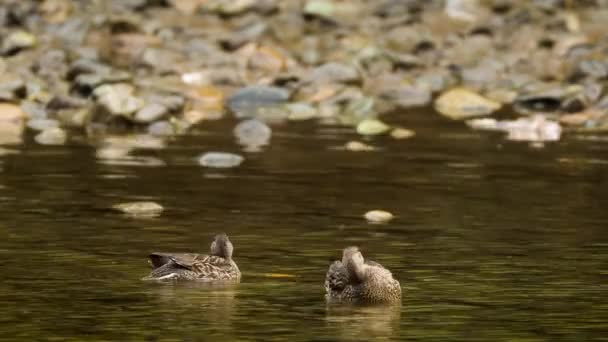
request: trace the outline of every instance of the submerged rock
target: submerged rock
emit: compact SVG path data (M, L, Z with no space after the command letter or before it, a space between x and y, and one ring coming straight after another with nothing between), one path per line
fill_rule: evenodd
M253 151L258 150L259 148L268 144L271 138L272 132L271 128L262 121L255 119L249 119L243 121L236 125L233 131L238 143L243 146L248 150Z
M464 88L454 88L444 93L438 98L435 101L434 107L440 114L454 120L466 119L474 117L488 115L500 109L501 108L501 104L486 98L474 92Z
M544 115L534 115L534 116L512 120L507 120L499 121L491 118L475 119L467 121L467 124L474 129L487 130L503 131L508 133L507 138L509 140L518 141L541 142L560 141L562 130L561 125L557 122L549 120Z
M129 202L117 204L112 206L113 209L123 212L123 213L135 216L156 216L161 214L164 209L161 205L155 202L147 201L138 201L134 202Z
M344 147L347 151L356 152L366 152L375 151L376 149L375 147L365 143L358 141L348 141L344 146Z
M383 134L390 130L390 126L387 125L381 121L377 119L366 119L359 123L356 129L358 134L365 135L378 135Z
M387 211L381 210L373 210L365 213L364 217L367 220L371 223L385 223L393 219L394 215L391 213Z
M242 156L235 154L223 152L208 152L201 155L198 159L198 163L202 166L213 168L231 168L239 166L244 160Z

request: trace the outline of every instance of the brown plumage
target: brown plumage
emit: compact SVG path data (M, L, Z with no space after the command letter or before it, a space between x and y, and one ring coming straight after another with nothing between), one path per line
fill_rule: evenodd
M153 253L149 255L149 262L153 269L148 277L142 278L145 280L184 280L217 281L240 280L241 273L238 267L232 258L233 246L226 234L217 234L212 242L209 255L185 253Z
M325 282L326 298L331 301L359 302L368 303L391 303L400 301L401 297L401 288L399 282L393 278L391 272L378 263L371 261L365 261L361 253L357 247L349 247L344 249L342 261L336 261L331 264L327 273Z

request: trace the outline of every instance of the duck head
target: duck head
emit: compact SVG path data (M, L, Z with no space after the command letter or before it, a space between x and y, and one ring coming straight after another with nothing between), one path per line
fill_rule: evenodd
M360 282L364 280L365 275L366 265L362 254L358 248L359 247L349 247L345 249L344 248L342 262L345 266L349 277L349 279Z
M216 235L214 240L211 245L210 250L210 255L217 256L227 259L232 259L233 250L234 248L227 235L223 233Z

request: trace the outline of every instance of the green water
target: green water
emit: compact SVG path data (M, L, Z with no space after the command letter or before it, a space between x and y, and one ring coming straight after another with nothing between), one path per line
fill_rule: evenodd
M369 142L381 150L367 153L347 152L336 148L357 137L348 129L305 123L275 125L271 146L261 153L245 154L246 162L234 170L209 170L196 165L195 156L211 150L240 152L231 135L232 122L209 123L190 135L172 140L165 149L137 153L163 160L166 166L108 165L96 161L94 148L77 141L65 147L44 147L29 143L16 148L18 153L0 157L0 308L0 340L295 341L577 341L608 340L608 210L608 137L566 136L562 142L537 149L522 143L505 142L501 136L472 132L462 126L422 114L392 118L417 132L416 138L400 141L380 137ZM323 278L330 261L339 257L343 246L358 244L367 256L391 269L405 290L401 307L325 307ZM146 283L138 280L147 273L146 255L151 251L207 251L214 232L226 231L235 245L235 259L243 272L242 283L233 287ZM131 200L153 200L165 205L166 211L158 218L135 219L106 210L110 205ZM361 215L372 208L394 212L396 219L385 225L368 225Z

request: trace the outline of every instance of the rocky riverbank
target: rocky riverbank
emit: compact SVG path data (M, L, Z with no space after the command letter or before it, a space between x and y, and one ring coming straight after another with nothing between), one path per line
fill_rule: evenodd
M272 123L281 121L316 120L321 124L346 124L362 136L388 134L401 140L414 136L416 132L387 124L391 115L417 115L413 108L431 106L448 120L464 120L463 129L498 130L507 132L506 139L540 142L560 140L563 131L595 132L608 130L608 28L608 1L537 1L473 0L423 1L251 0L73 0L4 0L0 10L0 145L21 144L25 131L31 131L39 144L65 144L75 132L85 132L92 142L100 146L98 158L120 158L144 144L162 144L165 137L182 134L207 120L215 120L230 115L242 120L234 130L238 142L250 150L258 150L270 141ZM361 142L348 142L346 149L363 152L371 147ZM135 140L116 136L131 132L140 133Z

